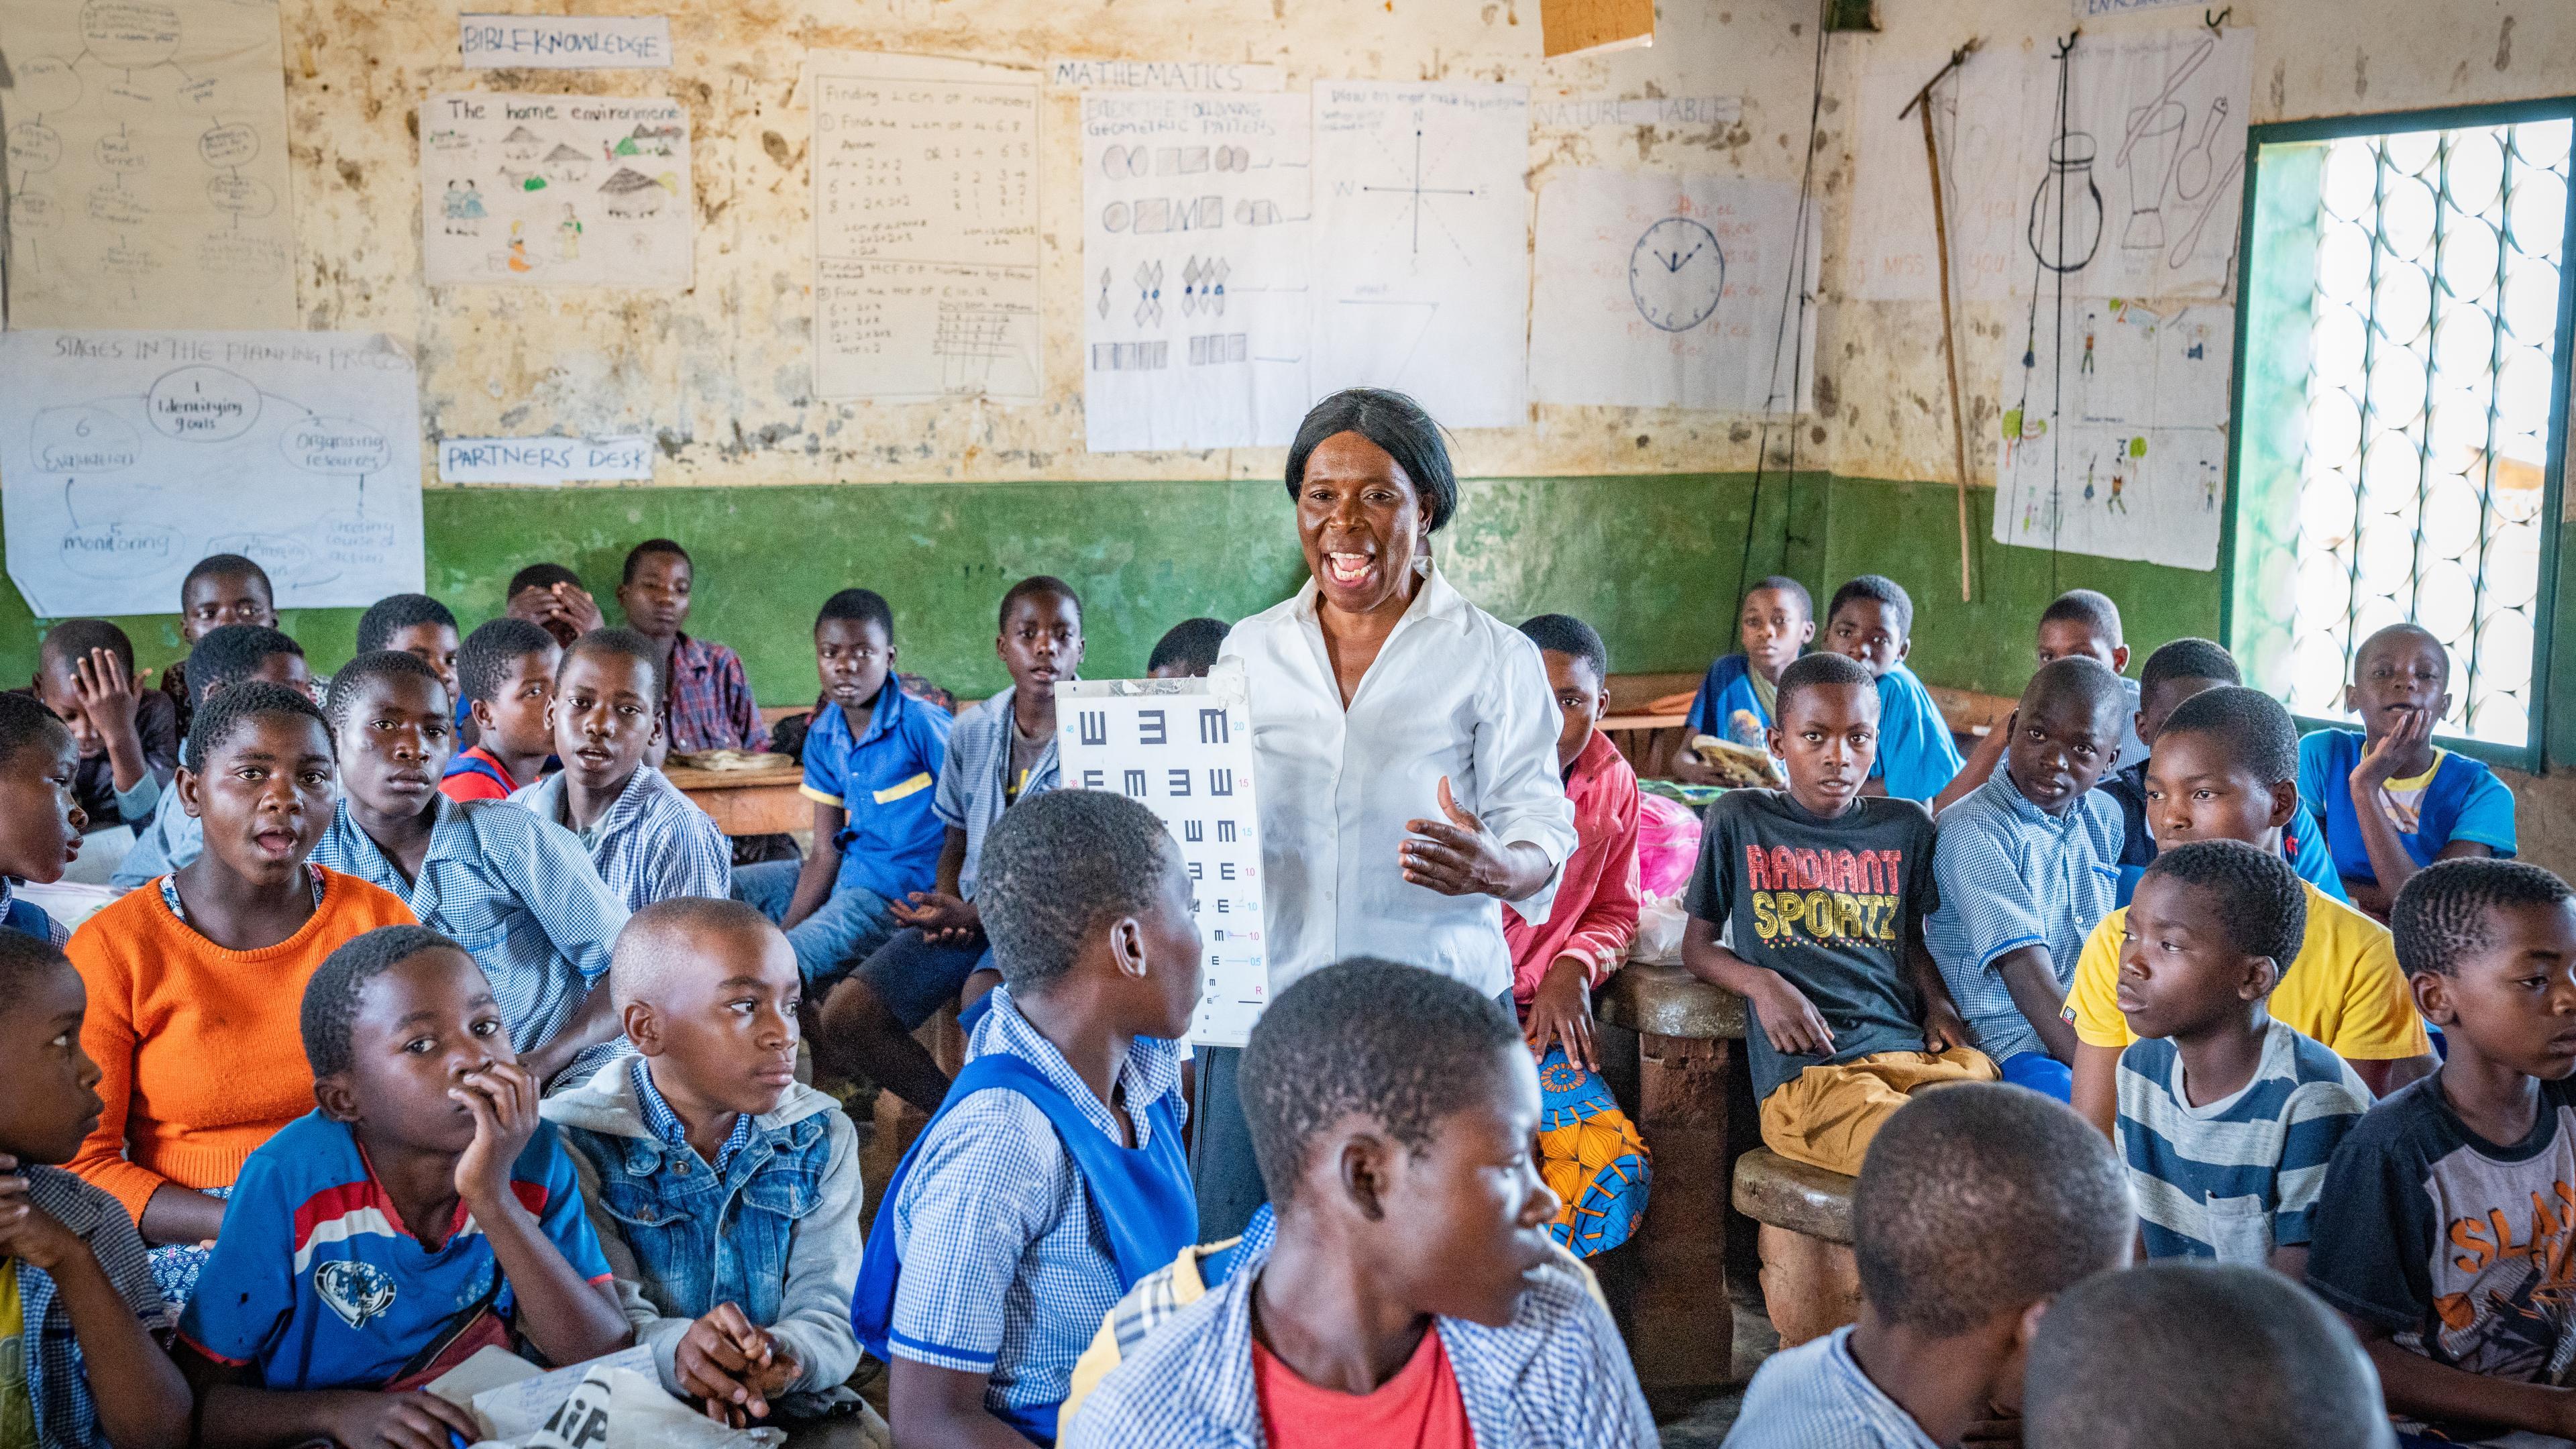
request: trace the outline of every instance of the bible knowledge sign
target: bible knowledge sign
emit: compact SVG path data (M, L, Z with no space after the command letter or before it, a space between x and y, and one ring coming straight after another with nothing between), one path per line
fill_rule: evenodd
M1193 888L1193 905L1204 957L1201 996L1189 1039L1197 1045L1241 1047L1267 1000L1268 988L1259 828L1254 790L1253 745L1246 679L1238 665L1221 663L1207 678L1062 682L1056 685L1061 777L1066 787L1118 792L1147 805L1164 823L1177 843Z

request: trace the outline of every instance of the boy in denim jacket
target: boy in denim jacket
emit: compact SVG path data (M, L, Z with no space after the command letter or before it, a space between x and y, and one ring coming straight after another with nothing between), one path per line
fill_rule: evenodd
M860 1357L848 1314L861 1254L861 1183L856 1133L832 1099L795 1081L801 977L787 938L755 909L731 900L679 897L636 912L615 943L610 981L618 1017L635 1052L544 1103L543 1115L563 1128L593 1222L638 1344L653 1348L664 1386L737 1427L859 1412L857 1398L843 1387Z

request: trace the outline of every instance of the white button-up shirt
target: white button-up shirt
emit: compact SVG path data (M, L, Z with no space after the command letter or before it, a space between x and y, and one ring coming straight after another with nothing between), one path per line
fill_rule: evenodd
M1577 845L1573 808L1564 793L1554 754L1561 721L1536 645L1463 598L1434 568L1344 707L1318 619L1317 587L1311 579L1295 596L1234 626L1220 654L1247 670L1254 729L1271 990L1275 994L1313 970L1352 955L1369 955L1425 966L1493 996L1510 987L1510 958L1493 897L1443 895L1404 880L1399 853L1409 819L1440 820L1438 781L1449 778L1455 800L1503 841L1534 844L1559 869ZM1554 868L1540 891L1507 907L1535 925L1548 917L1561 870Z

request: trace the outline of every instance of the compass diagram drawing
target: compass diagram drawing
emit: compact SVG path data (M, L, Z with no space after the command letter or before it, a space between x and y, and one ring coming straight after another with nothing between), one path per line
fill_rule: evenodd
M1406 206L1409 235L1409 250L1418 258L1421 251L1422 225L1426 208L1437 204L1434 199L1445 197L1475 198L1485 194L1480 187L1426 185L1424 131L1417 124L1413 133L1410 179L1403 185L1362 184L1359 188L1361 194L1400 197ZM1435 212L1433 219L1452 247L1460 247L1458 241Z
M1641 235L1631 252L1628 269L1629 292L1642 319L1662 331L1677 333L1692 330L1713 315L1723 295L1726 275L1725 255L1714 233L1705 224L1687 217L1671 216L1657 221Z

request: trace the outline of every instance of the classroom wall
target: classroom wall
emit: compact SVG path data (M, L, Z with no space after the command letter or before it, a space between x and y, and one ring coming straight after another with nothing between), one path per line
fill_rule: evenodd
M670 14L679 64L667 72L474 72L457 67L455 0L281 0L302 319L313 328L380 329L418 343L427 436L644 431L662 448L652 486L550 490L446 489L427 479L428 579L470 623L497 610L501 583L519 561L560 557L605 591L628 542L669 533L700 553L704 631L742 648L764 702L797 703L813 686L801 643L815 603L834 587L866 582L896 598L907 661L972 694L997 684L984 618L1004 581L1028 570L1065 573L1091 597L1094 671L1134 669L1161 626L1189 612L1245 613L1287 592L1299 578L1275 449L1092 455L1081 446L1077 91L1047 91L1041 177L1047 400L1042 406L838 404L812 399L804 349L812 318L801 59L807 48L913 51L1035 64L1057 56L1276 62L1292 87L1340 76L1514 81L1554 95L1741 96L1735 125L1535 131L1532 187L1567 165L1601 164L1796 181L1805 158L1816 8L1803 0L1692 0L1663 6L1653 48L1553 62L1540 59L1537 0L763 0L717 6L666 0L571 0L542 9ZM1985 543L1992 456L1970 449L1971 600L1960 600L1958 524L1937 304L1858 301L1844 273L1856 116L1906 97L1862 93L1874 64L1912 59L1926 77L1971 33L1993 52L2036 51L2073 24L2070 0L1879 0L1883 32L1830 38L1814 158L1824 238L1815 406L1798 420L1534 405L1526 425L1458 435L1469 500L1441 555L1471 595L1508 616L1563 607L1595 617L1623 670L1695 669L1723 645L1739 570L1786 568L1818 587L1867 568L1905 580L1922 611L1915 663L1934 682L2009 694L2026 677L2029 619L2057 589L2090 583L2123 599L2138 643L2217 628L2217 576ZM475 89L672 95L690 108L696 157L696 285L684 293L430 289L420 282L416 104L430 90ZM2576 88L2576 6L2550 0L2237 0L2230 21L2257 28L2253 121L2530 97ZM1967 305L1959 318L1971 430L1990 431L2006 307ZM0 588L0 675L31 667L37 626L13 590ZM348 652L355 616L332 610L288 621L326 667ZM2560 672L2552 757L2576 762L2576 656ZM126 620L149 663L177 654L175 618ZM2191 25L2196 5L2094 23L2100 35Z

